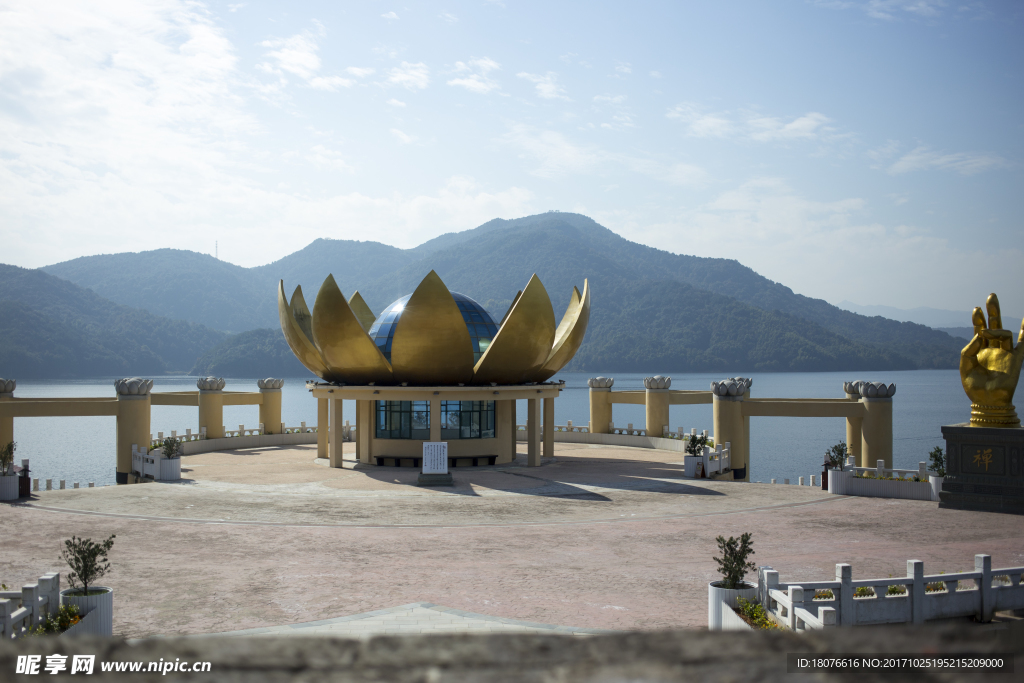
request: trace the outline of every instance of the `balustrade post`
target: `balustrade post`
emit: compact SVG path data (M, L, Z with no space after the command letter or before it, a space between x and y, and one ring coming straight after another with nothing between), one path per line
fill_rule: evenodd
M979 612L977 616L978 620L984 623L991 621L993 614L993 602L992 579L991 556L983 554L975 554L975 571L981 573L981 577L977 579L979 599Z
M914 624L921 624L925 622L924 606L926 589L924 579L924 575L923 562L918 560L907 560L907 578L913 580L913 583L907 586L911 605L911 622Z
M797 623L796 610L798 605L802 606L804 599L804 592L801 586L790 585L788 588L788 596L790 603L788 618L788 626L794 633L797 629Z
M852 586L852 565L845 563L836 563L836 579L840 584L836 598L836 603L839 607L839 625L844 626L853 626L856 622L856 616L854 613L854 590Z

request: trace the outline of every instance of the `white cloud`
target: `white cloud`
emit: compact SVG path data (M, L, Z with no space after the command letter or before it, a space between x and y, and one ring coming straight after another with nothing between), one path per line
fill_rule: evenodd
M593 102L600 104L622 104L626 99L626 95L617 95L613 96L609 95L600 95L593 98Z
M934 151L925 145L921 145L903 156L890 166L888 170L889 174L899 174L913 171L931 169L954 171L964 175L972 175L985 171L1000 168L1006 168L1011 164L1005 159L997 155L980 153L947 153Z
M834 129L828 126L831 119L814 111L790 120L747 112L733 115L728 112L710 113L691 103L680 103L669 110L665 116L683 122L686 126L688 134L695 137L712 138L740 137L760 142L777 142L819 139L834 133Z
M617 62L614 68L614 75L620 77L631 74L632 72L631 64L622 62Z
M357 67L346 67L346 72L358 78L364 78L376 72L373 68Z
M662 78L662 76L661 72L656 70L653 70L649 72L649 76L652 78L658 79Z
M411 63L403 61L399 67L395 67L389 70L388 74L387 83L393 85L401 86L411 90L424 89L428 87L429 83L429 70L426 64L422 63Z
M500 90L500 84L488 74L493 71L500 70L500 65L488 57L470 59L468 62L456 62L455 71L459 76L446 82L451 86L459 86L476 93L485 94L495 90Z
M392 128L390 132L397 141L402 144L411 144L416 141L416 137L409 135L398 129Z
M352 172L355 169L345 161L340 152L330 149L323 145L314 145L304 159L320 170L328 170Z
M407 106L405 102L392 98L387 101L387 104L392 106L397 107L403 108Z
M520 72L516 76L533 83L534 82L537 96L544 99L555 99L570 100L565 94L564 88L557 83L557 74L553 72L548 72L544 75L532 74L524 72Z
M263 71L280 77L282 86L287 83L285 75L290 74L298 77L306 82L312 88L332 91L355 84L353 80L339 76L323 76L319 74L322 64L318 54L319 48L316 36L309 31L282 39L273 39L262 41L259 46L271 49L266 53L267 61L257 65ZM322 26L319 25L321 37L325 33Z
M229 11L233 13L245 7L248 3L236 3L234 4L229 4L228 7Z
M439 18L449 23L457 23L459 20L457 16L451 13L446 13L439 14Z
M559 132L548 130L539 130L523 124L515 124L501 140L518 150L520 158L531 159L540 164L530 172L540 178L553 179L572 174L583 175L599 173L610 168L616 168L646 176L671 185L684 186L702 185L706 179L706 173L697 166L606 151L594 145L582 145L573 143Z
M814 0L816 5L834 9L852 9L861 11L873 18L890 21L897 20L903 16L931 19L940 16L943 8L947 7L948 3L944 0Z
M758 117L748 119L747 124L750 138L759 141L774 141L817 138L830 119L819 113L811 112L788 122L775 117Z
M389 21L397 20L400 17L393 11L389 11L389 12L379 15L383 18Z

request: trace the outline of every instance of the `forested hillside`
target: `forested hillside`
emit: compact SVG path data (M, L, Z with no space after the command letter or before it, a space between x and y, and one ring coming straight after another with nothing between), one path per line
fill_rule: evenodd
M407 251L374 242L321 239L272 263L247 270L203 255L171 250L83 258L47 267L46 271L89 287L120 302L234 332L278 326L275 290L282 278L289 294L300 283L311 306L323 279L331 272L346 296L358 290L375 312L413 290L426 273L435 269L450 288L475 298L499 320L517 292L535 272L547 287L559 318L573 288L588 278L594 295L590 331L573 367L608 370L658 367L666 371L693 369L740 369L816 370L955 367L962 341L925 326L856 314L796 293L733 260L679 255L630 242L583 215L554 212L512 220L496 219L471 230L443 235ZM217 352L226 360L231 343L253 343L239 337Z
M196 357L225 338L225 334L194 323L157 316L146 311L116 304L92 292L38 270L30 270L7 265L0 265L0 345L0 376L20 378L119 376L142 374L156 375L174 371L184 372L193 367Z

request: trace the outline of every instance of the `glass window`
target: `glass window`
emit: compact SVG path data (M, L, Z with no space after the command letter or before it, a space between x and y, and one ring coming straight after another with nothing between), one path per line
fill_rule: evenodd
M430 409L428 401L376 401L376 438L385 439L398 439L429 440L430 436Z
M441 440L484 438L494 438L494 401L442 401L441 412Z

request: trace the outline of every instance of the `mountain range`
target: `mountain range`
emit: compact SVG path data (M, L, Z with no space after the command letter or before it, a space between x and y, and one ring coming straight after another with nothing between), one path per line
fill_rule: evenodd
M512 220L496 219L470 230L443 235L408 250L369 241L320 239L268 265L245 269L199 253L171 249L85 257L45 267L37 275L61 280L123 309L147 313L165 330L172 319L192 324L180 349L166 341L159 352L145 338L137 340L168 367L185 367L176 362L196 348L190 367L197 374L265 376L298 366L284 344L278 325L276 287L282 278L288 293L300 283L311 306L323 279L331 273L347 297L357 290L376 313L411 291L431 269L452 289L477 299L499 321L518 292L535 272L547 288L559 319L573 288L588 278L592 291L592 313L586 340L567 370L659 372L871 370L955 367L963 341L923 325L860 315L794 292L733 260L681 255L630 242L587 217L572 213L551 212ZM0 281L0 301L26 304Z

